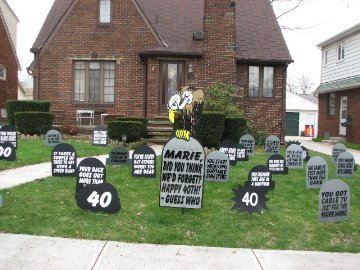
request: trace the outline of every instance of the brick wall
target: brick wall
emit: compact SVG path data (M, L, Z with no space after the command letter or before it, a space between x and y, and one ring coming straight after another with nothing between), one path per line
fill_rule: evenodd
M6 100L16 100L17 98L18 79L17 77L18 67L16 57L13 52L11 45L2 20L0 18L0 65L6 66L6 77L7 77L6 81L0 80L0 108L5 108L6 104Z
M240 63L238 66L238 76L243 85L240 90L240 95L237 99L238 104L244 111L246 117L250 120L253 127L257 129L279 137L284 142L285 126L285 94L286 74L287 66L275 66L274 69L275 76L274 87L274 98L255 98L247 97L248 83L248 64L244 63Z
M38 93L33 93L40 99L52 101L52 110L59 111L65 111L64 122L74 122L76 109L93 109L99 112L144 116L145 87L144 82L144 64L138 56L138 52L143 51L146 47L159 45L136 9L131 0L122 1L118 0L112 1L113 5L112 22L110 27L103 27L98 24L98 0L79 0L76 5L52 40L47 47L42 50L35 72L38 77ZM116 60L115 89L115 104L73 104L73 61L82 59L91 60L91 54L94 60Z
M347 114L351 116L352 120L352 125L346 128L346 141L354 143L360 143L360 88L336 92L335 93L335 116L328 116L328 94L319 94L319 137L324 137L325 132L329 132L329 135L335 137L339 136L340 108L340 100L341 96L347 96Z

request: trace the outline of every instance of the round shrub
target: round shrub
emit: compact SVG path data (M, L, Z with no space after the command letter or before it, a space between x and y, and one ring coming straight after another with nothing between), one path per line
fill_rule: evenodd
M17 112L13 115L15 116L15 121L16 127L19 132L23 134L28 134L32 135L36 134L38 135L48 133L46 132L52 129L52 127L54 118L54 114L46 112Z
M123 136L121 135L126 134L127 138L127 142L134 142L139 140L141 136L141 134L143 127L142 123L138 121L110 121L108 124L108 135L110 139L121 141Z
M125 117L118 117L114 120L117 121L127 121L125 122L132 121L130 122L136 121L141 123L142 125L141 131L140 138L146 138L147 136L147 130L148 120L147 118L139 117L123 116Z
M224 132L222 138L223 140L228 139L232 139L237 142L238 142L243 135L246 134L248 128L247 125L247 120L243 118L237 117L226 117L225 120L225 125Z
M225 122L225 114L221 112L209 112L205 111L207 112L203 112L200 118L199 126L197 127L197 131L196 135L197 139L201 142L203 146L210 147L215 147L219 145L224 130Z

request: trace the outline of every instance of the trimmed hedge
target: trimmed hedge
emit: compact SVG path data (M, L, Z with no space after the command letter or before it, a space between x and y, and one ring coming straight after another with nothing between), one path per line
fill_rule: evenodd
M232 139L238 143L241 137L242 136L247 133L248 128L246 119L237 117L226 117L225 120L225 126L222 138L223 140L228 139Z
M54 118L54 114L47 112L16 112L14 115L17 129L20 133L24 134L28 134L32 135L36 134L38 135L48 133L46 132L52 129L52 127Z
M217 147L219 144L224 130L225 124L225 114L221 112L212 112L206 111L201 114L199 125L197 129L197 139L201 142L203 146L210 147Z
M142 126L141 132L140 134L140 138L146 138L147 136L147 131L148 119L146 118L140 117L136 117L126 116L124 117L118 117L114 120L117 121L121 121L132 122L134 121L141 122Z
M132 142L137 141L140 139L141 133L143 129L143 125L141 122L137 121L110 121L108 124L108 134L109 138L115 140L122 141L122 135L125 134L127 135L127 142Z
M51 102L49 101L29 100L8 100L6 103L6 107L8 118L8 123L12 125L15 125L16 123L14 114L17 112L31 111L42 112L49 112L51 106Z

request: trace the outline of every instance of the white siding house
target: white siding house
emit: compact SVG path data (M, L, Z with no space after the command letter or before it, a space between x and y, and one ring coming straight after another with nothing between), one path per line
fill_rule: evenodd
M319 98L319 137L345 137L348 142L360 143L360 23L324 41L317 45L321 49L322 53L321 82L316 91Z

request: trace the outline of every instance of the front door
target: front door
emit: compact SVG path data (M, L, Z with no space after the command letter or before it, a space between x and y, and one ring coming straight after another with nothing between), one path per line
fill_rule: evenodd
M160 71L161 72L160 77L160 112L165 113L167 110L167 104L169 100L172 95L180 90L180 88L184 86L184 62L172 61L162 61Z
M341 96L340 101L340 113L339 130L339 135L346 135L346 126L343 126L340 124L346 122L347 114L347 97L345 96Z

